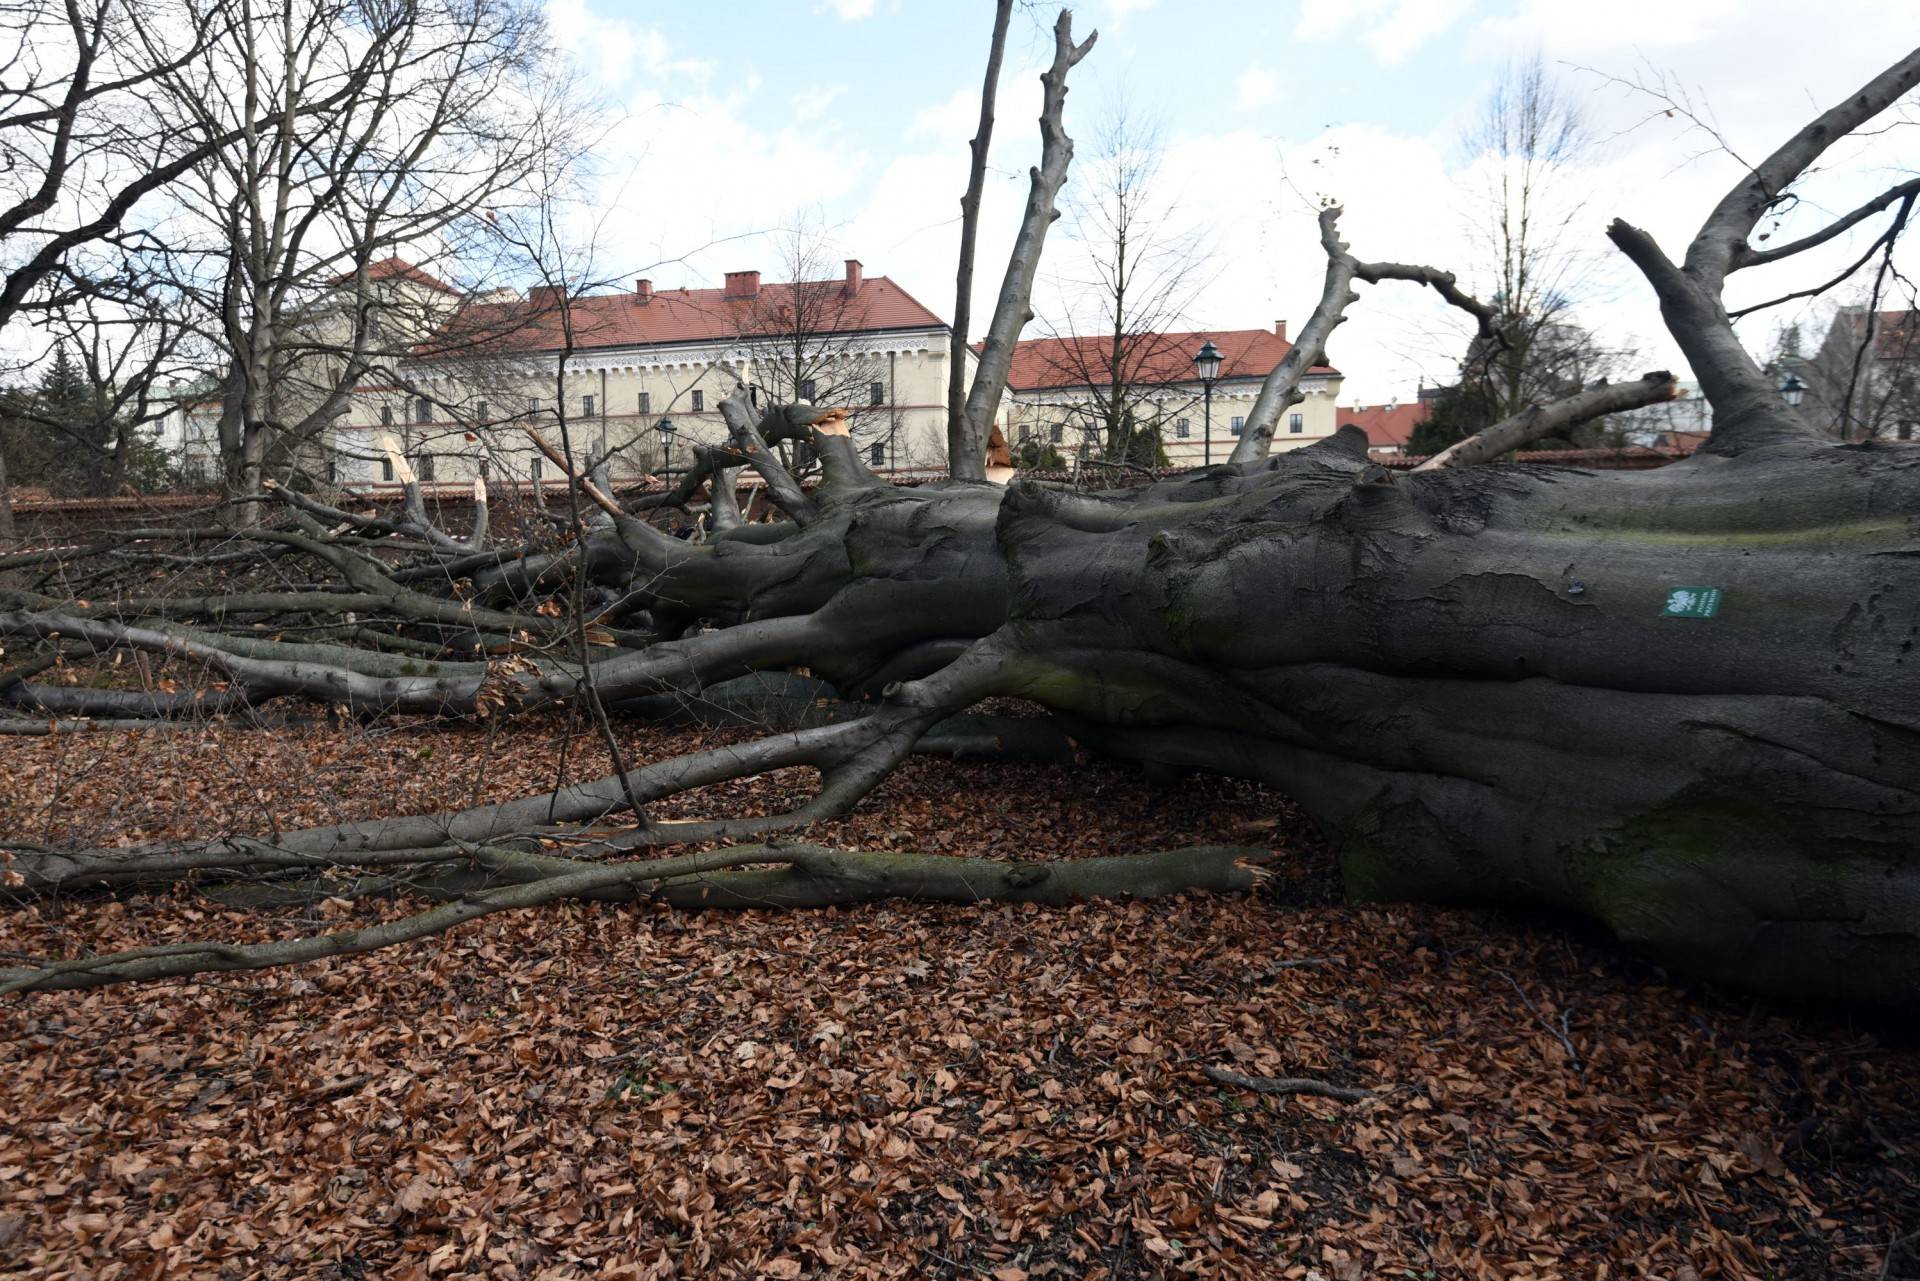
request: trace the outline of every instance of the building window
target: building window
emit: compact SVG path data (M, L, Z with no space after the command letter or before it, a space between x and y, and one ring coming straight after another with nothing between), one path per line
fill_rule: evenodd
M885 443L875 443L870 446L870 466L879 467L885 465Z
M474 416L476 423L483 423L488 421L488 403L484 398L476 402Z
M391 482L395 479L394 465L391 456L380 459L382 481Z
M412 459L417 481L424 483L431 483L435 478L435 471L434 466L435 456L429 452L415 455Z
M691 408L693 412L704 412L704 393L700 390L694 390L691 394Z
M1296 412L1289 415L1289 433L1294 434L1299 434L1303 432L1304 425L1303 414Z
M489 480L491 476L490 460L486 458L481 458L478 463L478 476L483 481Z
M1056 423L1051 426L1050 433L1050 439L1051 443L1058 444L1063 442L1064 438L1064 429L1063 424Z
M1030 424L1021 424L1018 430L1018 443L1025 444L1031 440L1032 436L1032 429Z
M757 385L749 386L749 396L750 406L757 409L759 405L759 392L760 388Z
M877 381L869 384L870 405L879 406L884 403L884 384Z
M644 391L638 393L638 414L647 415L651 413L651 399L650 392Z
M432 420L432 404L429 398L423 396L416 398L415 407L415 423L420 424L429 424Z
M1175 423L1175 434L1177 439L1188 439L1190 435L1191 421L1186 418L1178 418Z
M816 397L816 381L812 379L806 379L800 383L800 399L811 403Z
M595 416L595 397L590 394L582 396L582 416L586 418L591 418Z
M530 472L530 477L533 484L537 485L541 483L543 476L543 459L536 455L531 461Z
M385 403L380 406L380 422L382 426L391 426L393 423L393 406L389 403Z
M537 416L540 410L540 400L536 397L528 398L527 407L527 413L530 417Z
M1231 418L1230 430L1232 435L1237 437L1241 435L1243 431L1245 421L1243 416L1235 416Z

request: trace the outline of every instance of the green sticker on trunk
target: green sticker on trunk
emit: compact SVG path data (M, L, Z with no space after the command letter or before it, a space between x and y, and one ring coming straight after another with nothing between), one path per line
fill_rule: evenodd
M1716 615L1723 595L1722 588L1707 586L1681 586L1670 589L1662 616L1681 618L1711 618Z

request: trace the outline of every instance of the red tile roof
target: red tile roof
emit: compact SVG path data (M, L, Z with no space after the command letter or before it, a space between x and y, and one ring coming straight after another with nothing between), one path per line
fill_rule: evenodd
M1292 344L1269 329L1223 331L1168 332L1136 335L1126 357L1130 381L1150 384L1195 382L1193 354L1210 338L1223 355L1221 379L1262 379L1292 350ZM1086 386L1088 370L1100 370L1109 362L1111 336L1026 339L1016 344L1009 379L1010 388L1021 391ZM1311 374L1338 376L1338 371L1326 364L1312 366Z
M1367 433L1369 448L1406 449L1415 428L1427 420L1431 413L1432 401L1415 400L1395 405L1361 406L1336 408L1336 423L1341 426L1352 424L1360 427Z
M457 295L459 291L425 270L397 256L370 263L367 271L371 280L403 279L440 292ZM352 273L346 273L341 280L351 279Z
M1655 442L1655 447L1680 456L1692 455L1709 440L1710 432L1676 431L1661 432Z
M570 308L576 347L597 348L728 340L766 328L774 317L792 312L795 290L822 291L805 299L800 308L815 317L809 324L821 332L844 333L945 326L945 322L886 276L867 276L855 294L846 296L843 281L763 284L755 297L732 296L723 288L654 291L645 302L638 293L590 295L576 299ZM463 308L432 346L442 349L463 335L497 335L485 341L491 348L526 352L554 350L562 346L560 315L549 292L536 289L530 299L500 303L476 303Z

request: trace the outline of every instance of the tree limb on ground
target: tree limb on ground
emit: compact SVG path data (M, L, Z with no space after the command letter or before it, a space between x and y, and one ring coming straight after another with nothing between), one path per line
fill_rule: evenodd
M1337 1086L1315 1078L1282 1078L1248 1075L1215 1066L1205 1066L1201 1070L1209 1079L1221 1084L1268 1095L1283 1096L1302 1094L1328 1098L1344 1102L1361 1102L1374 1097L1373 1093L1363 1089Z

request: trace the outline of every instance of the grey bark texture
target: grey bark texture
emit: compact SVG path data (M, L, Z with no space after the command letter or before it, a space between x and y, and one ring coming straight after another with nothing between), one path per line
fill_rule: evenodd
M1058 216L1057 197L1066 179L1074 148L1063 122L1068 73L1092 50L1098 32L1077 45L1072 38L1071 13L1063 8L1054 26L1054 58L1042 76L1043 106L1040 122L1042 141L1041 163L1031 170L1029 196L967 398L964 417L958 431L949 423L949 473L955 480L983 481L985 450L1010 371L1014 347L1024 326L1032 319L1031 296L1047 233Z

